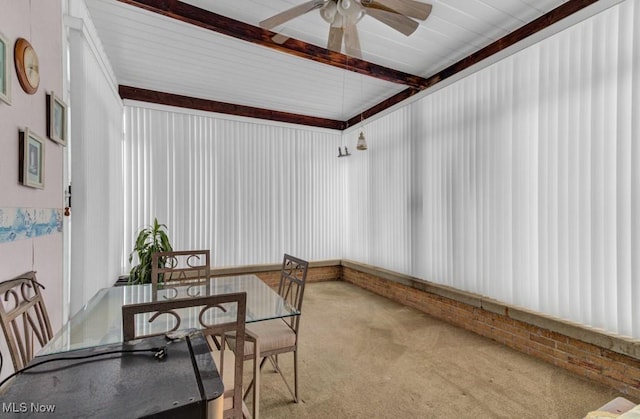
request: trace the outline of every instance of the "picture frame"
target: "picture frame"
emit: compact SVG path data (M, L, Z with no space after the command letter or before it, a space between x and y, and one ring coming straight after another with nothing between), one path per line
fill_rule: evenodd
M11 62L12 56L11 51L11 47L7 38L0 32L0 101L10 105L11 103L11 75L12 69Z
M44 176L45 146L44 141L36 134L32 132L28 127L23 130L19 131L20 142L19 178L20 182L25 186L40 189L44 189Z
M68 145L67 144L67 106L53 91L46 94L47 100L47 136L53 141L64 146Z

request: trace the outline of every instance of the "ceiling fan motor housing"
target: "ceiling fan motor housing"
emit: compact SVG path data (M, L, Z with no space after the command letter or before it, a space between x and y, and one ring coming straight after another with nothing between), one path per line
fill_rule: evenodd
M356 22L362 19L365 14L365 10L357 0L328 0L320 9L320 15L327 23L334 24L337 16Z
M357 22L364 17L365 13L364 9L361 5L357 0L338 0L337 6L337 10L343 17L352 21L353 22Z

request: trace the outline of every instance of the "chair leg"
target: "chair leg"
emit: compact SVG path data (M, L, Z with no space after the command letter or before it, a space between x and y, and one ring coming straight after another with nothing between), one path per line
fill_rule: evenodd
M244 419L250 419L252 418L251 414L248 409L246 405L243 400L242 405L242 414Z
M252 360L253 362L253 375L252 380L247 387L244 393L243 398L243 402L246 398L253 387L253 404L252 413L254 419L259 419L259 400L260 377L261 371L264 365L269 357L262 358L258 366L258 359L260 359L259 352L259 343L256 346L256 354ZM285 379L285 384L287 384ZM288 390L291 392L291 389Z
M276 372L280 375L286 386L292 396L295 403L299 403L298 374L298 362L297 351L293 350L294 364L294 389L292 389L283 373L279 367L276 356L267 356L262 359L258 367L256 367L257 362L257 358L254 359L254 374L253 379L246 389L243 398L245 400L253 386L254 392L253 391L254 402L254 417L258 416L258 411L255 407L257 407L259 403L259 388L260 372L264 366L267 360L269 360L273 366Z
M274 355L269 357L268 357L274 369L274 372L278 372L280 369L279 370L278 359L278 355Z
M298 357L297 350L294 350L293 354L294 356L294 392L295 390L294 400L297 404L299 402L298 383Z
M246 389L243 396L243 403L247 398L247 397L253 388L252 399L252 417L256 419L259 417L259 383L260 379L259 378L260 372L256 367L257 362L254 361L254 368L253 377Z
M262 364L258 365L258 359L260 359L260 347L258 338L253 340L254 346L254 353L252 361L253 363L253 375L252 380L249 384L243 396L243 401L245 400L251 389L253 386L252 415L253 419L259 419L259 400L260 378L260 372Z
M257 364L257 359L254 360L254 376L255 378L256 371L261 371L264 365L267 360L267 357L263 358L257 369L255 368L256 362ZM247 399L246 398L253 387L254 385L254 380L252 379L245 391L243 398L243 399Z
M263 358L263 362L261 364L261 368L267 358L270 360L275 369L275 372L279 374L296 403L298 402L297 391L297 387L295 393L292 389L282 371L279 367L277 360L278 359L274 360L274 356L269 357ZM295 382L294 386L298 387L297 386L297 364L296 351L293 351L294 357L294 376Z
M259 419L259 401L260 379L261 372L258 364L258 359L260 358L259 351L259 344L257 340L255 342L255 347L253 363L253 387L254 385L253 394L253 419Z

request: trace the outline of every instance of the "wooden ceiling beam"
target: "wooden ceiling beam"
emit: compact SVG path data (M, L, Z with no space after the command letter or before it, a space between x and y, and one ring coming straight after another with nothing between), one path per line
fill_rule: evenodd
M229 36L249 42L343 69L395 83L407 85L408 88L345 121L339 121L220 102L134 88L120 85L120 94L123 99L129 99L222 113L335 129L345 129L377 114L442 81L447 79L537 33L597 2L598 0L570 0L549 12L428 78L422 78L351 57L291 38L281 45L272 41L273 32L257 27L175 0L117 0L138 7Z
M337 130L344 130L346 127L346 122L342 121L264 109L185 96L139 88L123 85L119 85L119 94L122 99L127 99L178 107L225 114L289 123L325 128Z
M222 34L300 57L390 82L409 86L413 88L425 88L427 80L421 77L402 72L352 57L292 38L288 39L284 44L277 44L271 39L276 33L220 15L177 0L118 0L118 1L169 17Z
M432 76L426 79L424 86L420 90L426 89L461 72L470 67L537 33L595 3L600 0L570 0L536 19L461 60ZM414 95L419 91L409 88L368 109L361 114L355 115L347 121L346 126L353 126L360 122L362 118L366 119Z

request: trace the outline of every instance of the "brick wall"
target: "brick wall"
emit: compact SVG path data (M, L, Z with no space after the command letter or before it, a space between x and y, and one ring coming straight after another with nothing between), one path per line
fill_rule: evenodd
M230 268L222 268L212 269L212 277L223 276L250 274L256 275L271 287L277 288L279 284L281 265L274 264L272 265L262 265L242 266ZM337 280L341 280L342 276L342 267L339 261L330 261L323 263L312 263L308 269L307 278L307 282L316 282Z
M342 267L338 264L333 266L309 267L307 274L307 282L320 282L325 281L340 280L342 275ZM277 287L280 279L280 271L270 271L266 272L260 272L254 273L271 287Z
M501 314L425 291L369 273L343 266L342 276L344 280L445 321L493 340L591 380L607 385L636 400L640 400L640 362L637 358L610 350L560 333L511 318L507 307ZM605 341L610 342L612 338L606 337ZM592 335L596 332L585 332Z
M576 325L571 324L479 297L475 295L433 284L407 276L351 261L328 261L311 265L307 275L308 282L343 280L462 328L486 337L519 351L589 379L606 385L640 402L640 346L634 341L608 335ZM213 276L236 275L246 273L255 274L271 287L277 287L280 276L279 265L264 265L220 270Z

